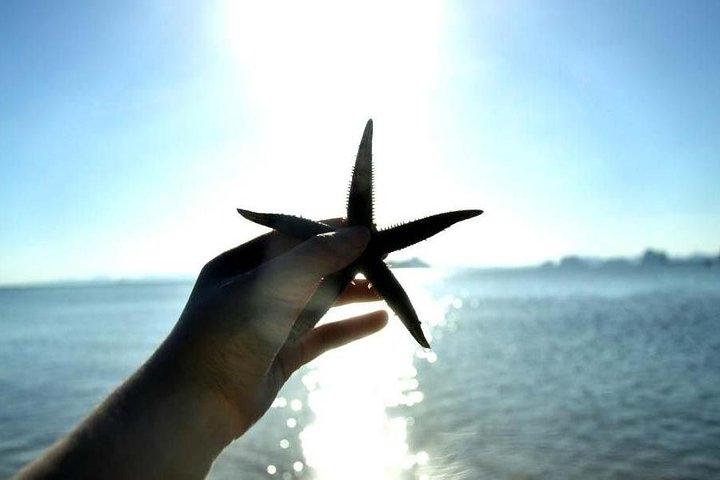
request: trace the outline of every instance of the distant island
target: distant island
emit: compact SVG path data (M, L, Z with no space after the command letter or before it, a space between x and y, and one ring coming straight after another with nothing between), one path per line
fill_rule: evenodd
M550 261L542 263L539 268L575 269L594 268L620 268L637 267L646 268L672 266L713 267L720 268L720 254L715 256L704 254L696 254L685 257L671 257L664 251L648 248L638 257L620 257L604 258L584 257L573 255L563 257L557 262Z
M711 271L720 271L720 254L714 255L699 253L681 257L674 257L661 250L648 248L640 255L632 257L594 257L575 255L566 255L557 260L531 265L508 267L480 267L466 266L470 269L501 270L542 270L562 272L580 272L590 270L596 270L612 272L633 271L652 271L656 269L690 268L695 269L707 269ZM0 289L9 289L37 287L58 288L86 286L112 286L165 283L192 284L195 278L193 272L182 275L172 275L164 276L152 275L137 277L104 277L49 280L32 282L0 283ZM431 268L430 264L418 257L386 260L388 266L394 269Z
M386 262L390 268L429 268L430 266L429 264L417 257L413 257L408 259L402 260L390 260Z
M567 255L556 261L547 261L539 265L524 267L531 268L569 270L596 269L616 269L670 267L691 267L720 268L720 253L716 256L699 253L683 257L673 257L661 250L648 248L641 255L634 257L620 257L622 256L604 258L598 257L586 257L578 255ZM392 268L431 268L429 264L417 256L405 259L387 261L388 266Z

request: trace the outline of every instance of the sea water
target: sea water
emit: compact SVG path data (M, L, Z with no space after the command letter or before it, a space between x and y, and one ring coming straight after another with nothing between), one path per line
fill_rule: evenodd
M322 356L292 377L266 415L244 436L226 449L212 468L210 478L405 479L639 479L720 478L720 268L691 267L627 268L621 269L552 269L443 271L432 269L397 270L431 337L432 351L420 350L395 318L382 333ZM8 477L75 425L148 357L172 328L193 285L184 281L0 289L0 478ZM385 306L381 303L338 308L330 320Z

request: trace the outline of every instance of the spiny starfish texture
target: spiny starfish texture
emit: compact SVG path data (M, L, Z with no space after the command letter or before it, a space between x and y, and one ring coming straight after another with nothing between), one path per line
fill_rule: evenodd
M481 214L483 210L465 210L442 213L378 231L373 219L372 150L373 121L368 119L358 151L352 177L347 205L346 226L364 226L370 231L371 237L364 253L348 267L324 279L296 322L291 335L295 338L308 329L315 325L358 272L362 273L372 284L403 323L414 338L422 347L429 348L429 344L423 332L417 315L405 291L383 260L388 254L424 240L458 222ZM283 214L259 213L238 209L239 213L247 219L299 239L307 239L313 236L334 231L336 227L304 218Z

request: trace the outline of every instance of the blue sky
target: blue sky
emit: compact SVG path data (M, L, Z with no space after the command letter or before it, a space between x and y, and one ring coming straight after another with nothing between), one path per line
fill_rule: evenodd
M236 206L317 217L341 215L350 168L365 119L375 118L378 220L381 225L453 208L484 208L487 214L408 251L441 265L521 265L572 253L603 256L636 254L649 245L681 255L699 251L716 252L720 246L720 32L720 5L716 2L301 2L61 2L5 1L0 11L0 284L74 278L193 274L208 258L263 231L235 215Z

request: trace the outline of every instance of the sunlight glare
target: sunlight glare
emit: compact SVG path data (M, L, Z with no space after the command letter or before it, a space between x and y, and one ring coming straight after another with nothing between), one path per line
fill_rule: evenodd
M404 479L404 472L423 466L430 462L430 456L424 451L413 453L408 441L408 433L414 421L409 414L413 406L423 401L424 396L414 362L428 360L428 355L417 346L396 317L391 317L390 323L382 332L324 355L313 362L302 379L308 391L308 408L312 411L314 419L299 435L306 463L318 480L339 478L356 479ZM415 270L398 272L419 313L429 326L442 323L443 304L432 299L423 286L434 273ZM323 323L377 309L380 303L353 305L333 309Z
M377 0L361 2L335 2L324 0L306 2L228 2L222 16L226 42L235 58L251 114L256 150L253 160L260 170L253 172L263 178L272 178L271 188L249 185L245 197L259 209L282 210L314 218L342 212L350 170L364 122L372 116L382 128L376 132L375 147L379 159L377 167L388 174L376 175L381 190L384 181L397 188L396 192L411 188L402 181L407 174L408 160L427 166L416 173L419 184L429 184L438 171L433 136L429 125L431 102L440 69L439 52L444 9L440 2L384 2ZM383 206L379 213L393 219L397 214L416 215L417 211L406 211L399 195L382 195ZM419 203L430 201L416 192Z

